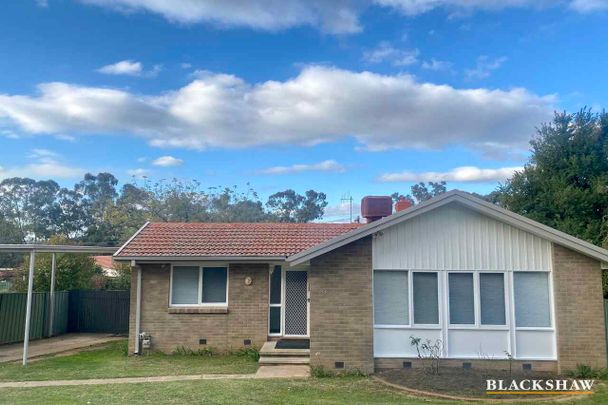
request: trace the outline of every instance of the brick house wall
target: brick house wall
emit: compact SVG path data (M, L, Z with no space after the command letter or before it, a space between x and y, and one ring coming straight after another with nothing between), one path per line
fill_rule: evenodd
M554 294L557 334L557 345L559 372L574 369L578 363L590 365L594 367L606 367L606 346L605 325L601 265L598 261L558 245L553 244L553 274Z
M169 308L170 266L157 264L142 265L142 288L141 331L150 333L152 337L153 349L170 353L178 346L182 345L195 350L203 347L207 347L222 351L244 347L244 339L250 339L253 347L260 348L267 339L269 277L268 264L253 264L240 263L229 265L228 304L228 312L215 309L199 309ZM129 352L133 354L134 346L137 272L133 270L131 291ZM246 276L253 278L250 286L245 285ZM207 346L199 345L199 339L207 339ZM189 312L216 312L214 313L187 313Z
M331 370L340 371L335 369L335 362L344 362L344 370L357 370L367 373L374 372L372 310L372 250L371 237L366 237L311 260L309 273L310 293L310 360L312 366L321 366Z

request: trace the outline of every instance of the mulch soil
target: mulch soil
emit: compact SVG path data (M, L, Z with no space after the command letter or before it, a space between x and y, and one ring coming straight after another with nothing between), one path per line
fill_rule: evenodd
M400 369L383 371L375 374L380 378L390 383L416 390L461 397L493 399L524 399L517 395L490 395L486 394L487 379L505 380L505 385L510 384L512 380L531 379L545 380L550 379L565 378L554 373L533 371L527 372L514 372L510 375L508 371L496 370L465 369L446 367L442 367L438 374L431 374L428 370L416 368L412 369ZM540 398L553 398L564 395L525 395L525 399Z

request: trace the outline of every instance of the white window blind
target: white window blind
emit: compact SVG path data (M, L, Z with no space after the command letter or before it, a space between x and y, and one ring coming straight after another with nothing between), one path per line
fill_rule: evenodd
M450 323L456 325L471 325L475 324L475 305L473 273L450 273L448 277L449 281L449 299Z
M438 280L437 273L431 272L413 272L413 290L414 324L439 324L438 299Z
M516 327L551 327L550 305L549 292L548 273L544 272L514 272L514 291Z
M199 278L199 267L193 266L173 266L172 283L172 304L198 304Z
M405 325L409 324L408 279L408 271L384 271L378 270L374 272L374 318L375 324L382 325Z
M504 273L480 273L479 277L480 287L481 321L481 325L506 325L504 285Z

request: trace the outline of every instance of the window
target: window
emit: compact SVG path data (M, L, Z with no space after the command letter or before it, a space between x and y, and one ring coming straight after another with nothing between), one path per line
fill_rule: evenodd
M269 334L281 334L281 330L282 284L282 267L277 265L272 268L270 276L269 322Z
M473 273L451 273L448 275L449 283L449 300L450 324L459 325L475 325L475 299Z
M481 315L481 325L506 325L505 305L504 284L504 273L479 273Z
M227 276L228 272L226 267L210 267L188 266L173 266L171 277L171 305L227 305L227 284L228 280Z
M374 271L374 323L378 325L409 325L409 312L408 271Z
M551 323L548 273L542 272L514 272L514 296L516 327L550 327Z
M437 273L433 272L413 272L413 298L414 320L414 324L439 324L438 298L438 280Z

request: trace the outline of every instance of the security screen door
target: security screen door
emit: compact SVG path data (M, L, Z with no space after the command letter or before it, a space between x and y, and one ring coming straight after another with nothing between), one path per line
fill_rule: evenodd
M284 336L308 336L308 284L307 271L290 270L285 272L285 298L284 331Z

